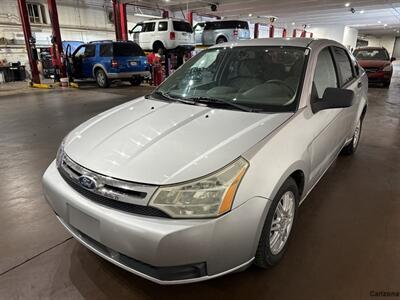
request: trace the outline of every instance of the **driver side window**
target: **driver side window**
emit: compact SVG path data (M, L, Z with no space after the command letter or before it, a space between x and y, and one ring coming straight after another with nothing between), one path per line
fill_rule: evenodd
M337 88L338 86L337 76L334 64L331 53L329 48L325 48L319 54L314 75L313 83L313 87L312 95L314 101L317 96L320 100L324 93L325 89L330 87Z
M83 57L85 53L85 48L87 47L83 46L77 50L74 56L76 58L83 58Z

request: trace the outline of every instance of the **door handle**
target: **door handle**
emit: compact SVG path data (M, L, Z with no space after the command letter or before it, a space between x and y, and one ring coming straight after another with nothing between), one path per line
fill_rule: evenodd
M357 85L358 88L361 88L362 86L362 82L360 80Z

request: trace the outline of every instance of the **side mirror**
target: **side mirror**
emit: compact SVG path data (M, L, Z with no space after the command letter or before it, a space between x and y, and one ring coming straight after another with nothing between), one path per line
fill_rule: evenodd
M351 90L339 88L326 88L323 95L322 99L318 99L313 101L311 105L313 113L315 113L321 110L330 109L340 108L344 108L352 106L354 97L354 92Z
M392 62L396 60L396 59L397 58L393 57L389 60Z

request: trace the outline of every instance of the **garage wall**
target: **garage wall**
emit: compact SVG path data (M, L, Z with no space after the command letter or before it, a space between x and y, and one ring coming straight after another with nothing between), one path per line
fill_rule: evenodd
M356 47L358 34L358 29L347 26L344 28L343 45L346 46L349 50L357 48Z
M373 36L367 36L363 39L368 41L368 46L381 47L385 47L391 56L393 55L394 46L395 42L395 37L393 36L383 36L379 37Z
M343 41L345 26L343 25L327 25L323 26L317 26L309 28L306 30L313 33L313 37L316 38L325 38L334 40L339 42L342 43Z
M61 33L63 40L77 40L86 42L94 40L115 39L114 25L110 13L112 12L111 1L81 0L64 0L62 1L57 1ZM15 0L1 0L0 19L0 59L6 59L10 62L22 61L23 65L27 63L26 51L24 45L24 38L21 27L19 14ZM37 47L46 46L50 46L51 32L50 19L48 13L47 1L43 0L28 1L27 2L42 4L45 15L46 24L31 24L32 32L37 41Z

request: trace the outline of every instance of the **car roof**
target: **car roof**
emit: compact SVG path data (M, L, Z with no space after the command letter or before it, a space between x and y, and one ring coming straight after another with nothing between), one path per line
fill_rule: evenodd
M300 38L293 38L287 37L289 38L266 38L243 40L239 40L241 41L223 43L212 46L211 48L225 47L230 46L228 47L253 46L284 46L301 47L305 48L308 47L312 48L327 45L325 46L331 45L343 47L343 45L335 41L327 39Z

